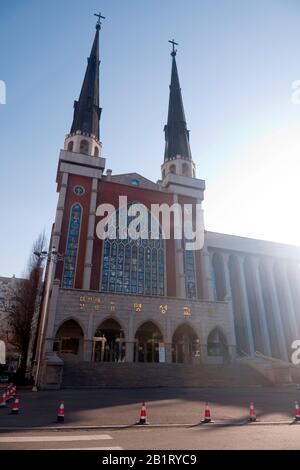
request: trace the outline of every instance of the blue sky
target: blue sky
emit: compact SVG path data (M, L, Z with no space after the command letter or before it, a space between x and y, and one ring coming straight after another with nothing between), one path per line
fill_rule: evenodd
M93 13L100 10L106 16L101 35L101 138L108 167L115 173L136 171L154 180L159 179L164 147L163 127L166 122L171 61L168 40L174 37L179 43L177 59L188 126L191 132L192 154L197 166L197 176L206 180L205 220L206 229L300 245L299 199L300 149L300 107L291 104L291 83L300 78L300 0L13 0L1 0L0 31L0 79L5 81L7 88L7 104L0 106L1 181L0 190L2 214L0 236L0 275L21 275L35 237L44 229L49 233L54 218L57 199L55 180L59 152L72 121L74 99L78 97L94 33L95 20Z

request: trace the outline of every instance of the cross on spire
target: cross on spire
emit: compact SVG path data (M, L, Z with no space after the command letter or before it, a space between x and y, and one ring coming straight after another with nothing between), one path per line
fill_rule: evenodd
M172 44L172 50L171 54L173 57L176 56L177 49L176 51L175 46L178 46L179 44L175 42L174 38L173 40L169 40L168 42Z
M101 19L105 19L105 17L101 15L101 12L97 13L99 14L95 13L94 16L96 16L98 19L96 26L97 27L101 28Z

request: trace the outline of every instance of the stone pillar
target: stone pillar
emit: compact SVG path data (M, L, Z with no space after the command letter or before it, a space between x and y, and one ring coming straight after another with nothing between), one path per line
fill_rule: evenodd
M174 239L175 250L174 257L175 262L176 284L176 298L186 298L185 272L184 260L183 239L178 240ZM178 205L178 197L175 193L173 199L174 203Z
M165 343L165 351L166 359L166 363L172 363L172 343Z
M292 296L289 283L287 272L287 267L285 263L280 264L280 270L282 277L283 287L284 301L286 308L286 313L289 321L291 334L291 340L299 339L299 331L298 324L296 318L296 314L294 308ZM291 346L289 344L289 349Z
M52 246L57 250L59 250L59 247L61 232L62 223L64 211L66 195L68 182L68 175L67 173L63 173L59 196L58 203L56 211L56 215L53 233L52 238Z
M256 301L257 306L258 310L258 317L260 328L264 341L264 354L270 357L272 356L269 334L267 325L265 308L261 286L260 276L259 269L259 259L255 257L251 257L250 259L252 272L253 276L253 284Z
M254 355L255 351L250 315L247 292L246 283L244 272L244 265L243 267L244 259L244 255L239 255L235 258L237 258L237 265L239 284L240 295L242 312L245 323L245 327L247 335L249 351L251 355Z
M90 288L91 275L94 240L95 227L96 207L97 202L98 180L97 178L93 178L92 183L92 187L90 203L90 207L87 238L84 269L83 282L83 290L89 290Z
M48 309L46 305L47 322L45 338L45 352L47 353L53 351L54 334L55 321L57 305L59 290L60 280L54 280L52 286L52 290L50 300L48 307ZM51 284L51 280L49 280L50 286ZM51 273L48 274L51 275Z
M235 326L233 306L232 299L232 293L230 280L229 265L229 253L222 252L221 255L223 263L224 273L224 280L226 295L224 300L228 302L229 312L229 318L230 316L232 334L231 335L231 345L227 347L231 349L229 353L232 360L236 355L236 341Z
M275 321L275 325L281 357L281 358L288 361L288 357L284 332L280 311L280 306L278 300L275 282L273 268L273 260L269 259L264 260L264 264L266 271L266 282L269 294L271 309L274 316Z
M203 285L204 283L203 290L205 300L215 301L214 300L214 290L212 278L212 269L210 257L207 248L206 244L204 244L204 246L201 252L201 262L202 270Z
M91 339L84 339L84 344L83 359L84 361L88 361L90 362L94 359L92 358L93 348L93 340Z
M126 341L126 349L125 362L130 362L130 363L134 361L134 341Z

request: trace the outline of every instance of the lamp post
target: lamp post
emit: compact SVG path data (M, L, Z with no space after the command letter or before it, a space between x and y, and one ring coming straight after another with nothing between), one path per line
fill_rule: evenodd
M47 314L49 301L52 282L53 281L54 267L57 261L63 260L63 255L58 253L54 246L50 252L45 251L33 253L37 256L42 259L47 259L45 279L43 294L42 307L41 305L40 327L38 331L38 341L36 355L36 368L34 381L34 385L31 391L38 391L39 380L41 365L43 350L43 343L47 321Z

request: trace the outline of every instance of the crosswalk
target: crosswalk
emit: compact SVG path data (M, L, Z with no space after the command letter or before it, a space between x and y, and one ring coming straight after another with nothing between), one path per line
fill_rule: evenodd
M42 449L51 450L96 450L100 451L105 450L122 450L122 447L114 445L109 445L109 441L113 440L112 436L108 434L59 434L37 435L33 434L20 436L13 435L7 436L0 435L0 449L8 448L12 449L13 448L26 446L26 448L30 448L36 450ZM105 445L101 445L103 441L107 441ZM69 444L74 442L74 446ZM51 443L51 448L47 445Z

